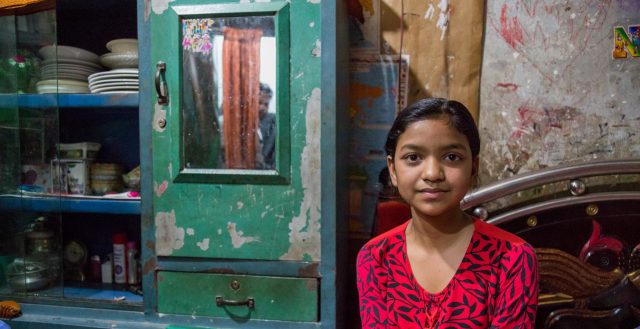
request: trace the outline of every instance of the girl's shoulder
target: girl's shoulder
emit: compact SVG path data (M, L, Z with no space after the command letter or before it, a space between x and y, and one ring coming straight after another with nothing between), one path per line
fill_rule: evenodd
M475 229L477 233L483 235L488 238L492 238L498 240L511 243L517 245L523 245L528 243L525 240L518 236L510 232L508 232L494 225L488 223L478 218L474 218Z
M406 222L394 228L374 237L361 247L360 253L373 253L377 254L386 253L389 249L393 247L400 248L404 244L405 238L405 231L409 221Z
M533 249L533 247L527 243L524 239L512 233L498 227L494 225L488 223L478 218L474 218L474 223L476 231L482 239L488 240L492 240L495 242L500 242L501 245L508 246L521 247L525 249Z
M470 253L474 254L476 259L483 259L491 263L500 263L502 268L509 269L506 271L516 271L524 269L521 262L517 267L516 263L527 259L527 264L531 264L526 269L528 271L536 271L530 267L536 268L536 255L534 247L520 237L491 224L487 223L480 219L475 219L475 237L472 244Z

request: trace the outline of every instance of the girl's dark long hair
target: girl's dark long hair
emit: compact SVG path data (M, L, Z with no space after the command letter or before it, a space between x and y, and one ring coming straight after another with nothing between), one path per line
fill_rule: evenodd
M461 103L457 101L440 98L426 98L417 101L400 111L393 124L388 134L385 146L386 153L393 158L399 137L407 128L410 124L427 119L445 117L449 119L449 124L461 133L467 137L473 157L478 156L480 149L480 139L477 126L472 116L467 108Z

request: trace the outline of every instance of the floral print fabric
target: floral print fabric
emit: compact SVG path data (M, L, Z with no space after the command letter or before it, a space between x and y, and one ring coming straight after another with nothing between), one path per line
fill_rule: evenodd
M369 241L359 252L357 262L357 284L359 293L362 328L438 328L442 329L457 328L533 328L537 306L538 284L537 262L534 249L526 242L514 235L478 219L474 219L474 232L465 255L457 271L449 283L440 293L430 293L423 289L414 278L407 256L405 231L409 221Z

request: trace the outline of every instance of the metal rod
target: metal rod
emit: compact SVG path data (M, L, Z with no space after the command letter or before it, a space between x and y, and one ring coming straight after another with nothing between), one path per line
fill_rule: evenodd
M461 203L462 209L468 209L494 199L533 187L569 179L573 179L592 176L628 174L640 173L640 160L630 159L622 160L598 161L586 163L562 165L543 169L537 171L515 176L487 185L476 190L465 196Z
M545 201L531 205L490 217L486 222L494 225L498 225L512 220L518 218L528 216L531 214L547 210L580 204L607 201L634 200L640 200L640 191L635 191L633 192L615 192L597 193L581 196L575 196Z

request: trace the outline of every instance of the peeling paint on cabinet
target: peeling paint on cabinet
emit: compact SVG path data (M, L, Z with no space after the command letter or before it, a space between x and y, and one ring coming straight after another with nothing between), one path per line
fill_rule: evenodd
M236 229L236 223L229 222L227 226L228 233L231 238L231 243L234 248L240 248L246 243L258 242L260 240L256 237L246 236L245 237L243 232Z
M290 248L280 259L286 260L293 259L301 259L320 260L320 254L319 244L320 238L320 226L321 174L320 143L319 145L321 120L320 115L321 104L320 100L321 94L320 89L316 88L312 92L307 103L306 114L306 144L303 149L300 170L304 195L300 209L289 225L290 232L289 234Z
M169 8L169 3L175 1L173 0L151 0L152 9L155 14L161 14L166 10Z
M209 249L209 245L210 239L208 238L206 238L199 242L197 242L197 246L204 251L208 250Z
M320 40L316 40L316 44L315 42L316 47L312 50L312 55L315 57L320 57L321 55L321 42Z
M156 253L159 255L171 255L174 250L182 248L184 244L185 233L184 228L177 226L175 213L173 210L170 212L157 212L155 219L155 223L156 231L155 235L156 241Z
M166 190L168 186L168 182L166 180L159 184L154 184L154 190L157 197L161 197Z

